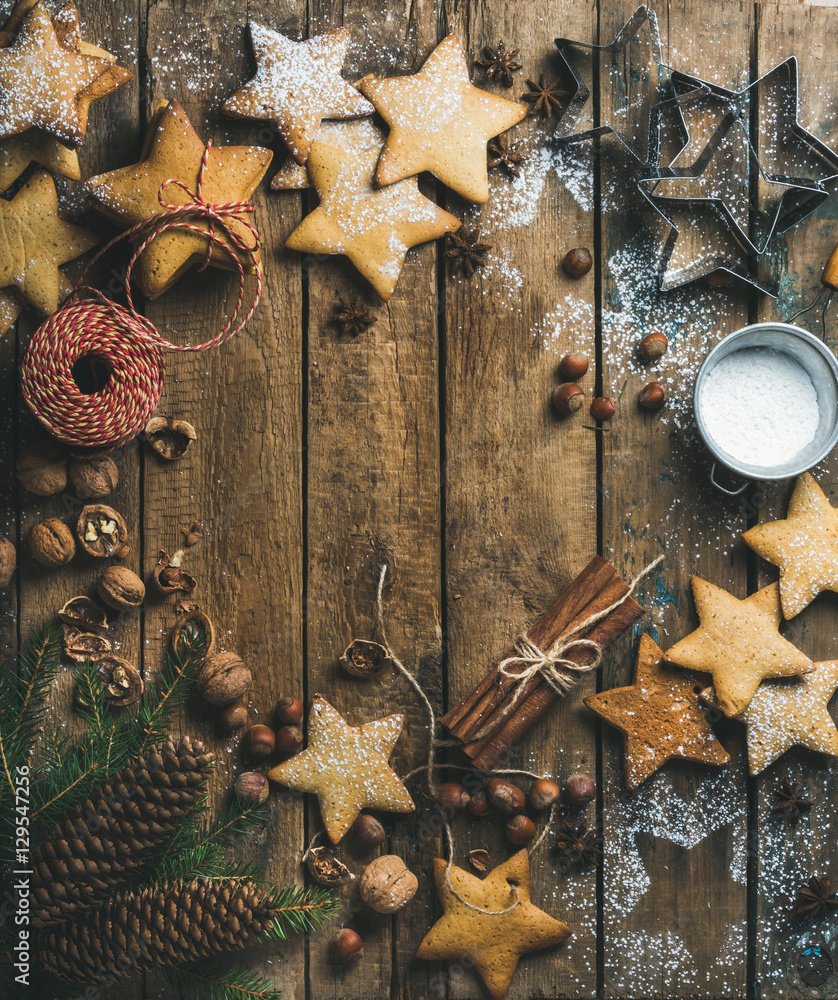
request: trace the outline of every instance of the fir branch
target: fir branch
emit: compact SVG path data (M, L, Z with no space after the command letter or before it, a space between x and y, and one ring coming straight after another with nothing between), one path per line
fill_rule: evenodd
M202 837L223 846L232 846L235 838L244 834L250 830L262 827L267 819L267 809L265 804L241 799L236 796L217 819L208 824L201 833Z
M168 654L166 663L154 681L146 687L139 708L137 720L137 744L134 749L135 754L143 754L150 744L164 737L176 711L185 701L204 658L205 639L198 649L191 650L183 659L173 651Z
M289 932L300 933L316 930L328 919L337 914L340 908L340 901L332 896L328 890L319 886L294 886L283 889L274 889L270 894L269 908L273 915L273 920L262 936L267 940L285 940Z
M77 712L93 731L101 736L114 727L109 701L97 667L89 658L75 672L75 705Z
M231 967L216 962L212 963L203 962L199 965L180 966L163 970L164 977L169 984L185 996L193 997L197 1000L280 1000L280 991L267 979L249 970Z

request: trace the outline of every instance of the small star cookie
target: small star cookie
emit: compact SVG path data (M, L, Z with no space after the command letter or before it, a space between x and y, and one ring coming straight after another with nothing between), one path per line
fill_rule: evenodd
M731 758L715 737L695 691L700 682L697 676L663 664L663 652L649 636L644 633L641 637L636 659L634 685L614 689L584 698L585 704L608 723L622 731L625 738L625 776L628 787L634 789L663 765L669 758L679 758L720 766L726 765Z
M814 751L838 756L838 730L827 708L828 703L838 687L838 661L824 661L813 664L811 671L803 677L762 683L750 703L736 718L747 724L747 740L750 775L757 775L796 744ZM712 706L718 704L713 687L701 692L701 699Z
M698 629L669 649L664 655L665 661L688 669L711 673L720 705L725 715L730 717L740 714L752 699L761 681L768 678L787 677L806 673L812 668L811 660L778 632L781 619L778 584L773 584L741 601L722 589L698 577L692 577L694 599L701 624Z
M460 221L420 194L417 178L409 178L380 190L373 186L373 176L381 147L380 141L354 154L320 142L313 144L307 165L309 175L320 199L320 204L292 233L286 242L288 248L310 253L346 255L384 301L389 300L395 288L408 248L432 240L459 228Z
M223 111L231 117L273 121L297 163L305 163L322 119L343 119L371 115L374 109L354 87L340 76L351 34L348 28L337 28L305 41L296 42L254 21L249 21L248 29L257 69L256 76L224 102Z
M527 116L526 107L474 87L471 83L463 50L457 37L449 34L433 51L420 71L414 75L384 79L368 76L359 81L359 88L373 103L391 129L377 168L376 184L385 186L427 170L463 197L473 202L484 203L488 200L487 142Z
M149 126L141 158L138 163L90 178L86 185L96 207L105 215L127 228L165 211L158 197L164 181L176 177L195 193L205 147L178 101L160 102ZM203 185L203 198L208 204L246 201L264 176L272 157L271 151L259 146L213 146L210 150ZM169 230L157 236L141 255L135 272L138 284L147 298L154 299L171 287L187 269L206 258L207 239L199 233L186 230ZM212 246L210 265L227 270L235 269L230 254L222 247ZM184 204L190 201L188 194L173 183L163 190L163 200L171 204ZM253 236L242 221L227 219L230 225L249 246ZM203 230L209 230L209 222L195 218L189 223ZM248 259L244 269L252 270Z
M488 911L502 911L514 902L516 888L519 904L505 914L477 913L463 904L445 883L447 861L434 859L434 873L443 915L428 932L419 947L415 957L430 960L451 960L466 959L474 965L495 1000L503 1000L522 956L561 943L572 934L570 928L533 905L530 898L529 854L524 848L480 879L456 866L451 867L450 880L457 894L472 905Z
M797 480L789 505L786 519L758 525L743 534L744 541L757 553L780 570L779 584L783 615L789 621L809 605L824 590L838 591L838 509L832 506L819 485L808 472Z
M267 778L298 791L309 792L317 796L324 825L332 844L340 841L364 808L403 813L413 812L415 806L407 790L387 763L403 727L404 715L396 714L353 728L321 695L315 694L308 718L308 744L306 750L268 771Z

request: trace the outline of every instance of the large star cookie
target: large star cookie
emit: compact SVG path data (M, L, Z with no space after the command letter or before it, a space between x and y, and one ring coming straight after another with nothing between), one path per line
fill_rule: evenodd
M812 670L803 677L779 681L767 681L760 686L750 703L737 718L747 724L747 742L750 774L755 776L795 745L801 745L815 751L838 756L838 730L826 706L838 687L838 661L824 661L813 664ZM709 688L701 693L702 700L712 705L717 704L713 689Z
M767 678L787 677L806 673L812 666L811 660L778 633L781 620L778 584L772 584L742 601L716 586L698 577L692 577L694 599L701 623L698 629L665 652L665 660L678 666L711 674L721 708L728 717L740 714L752 699L761 681Z
M483 913L470 909L462 903L446 884L445 875L447 863L444 859L434 859L434 873L443 915L426 934L416 954L419 959L450 960L466 959L474 965L495 1000L503 1000L522 956L563 942L573 932L567 926L533 905L530 899L529 853L524 848L480 879L454 865L450 872L450 881L457 894L472 905L486 911L503 911L518 898L518 904L507 913Z
M384 133L370 117L342 121L323 122L315 135L315 141L337 148L349 153L360 154L375 147L379 156L385 137ZM298 164L290 155L271 180L271 190L299 190L311 187L307 166Z
M272 780L295 790L316 794L327 833L333 843L339 842L364 808L404 813L412 812L415 806L407 790L387 762L403 728L404 716L398 713L354 728L320 695L315 694L308 718L308 744L305 751L271 769L266 775Z
M320 204L292 233L285 244L291 249L318 254L345 254L385 301L390 298L395 287L408 249L459 228L461 222L419 193L417 178L410 178L378 191L373 185L373 176L381 145L375 142L359 152L351 153L319 142L313 144L307 165L309 175L320 199Z
M527 115L526 107L481 90L471 84L463 50L457 37L449 34L433 51L420 71L416 75L384 79L368 76L359 81L359 88L373 103L391 129L377 168L376 183L383 186L427 170L463 197L481 204L488 200L487 144L490 139L507 130Z
M753 550L780 569L780 594L784 618L791 619L806 607L817 595L826 590L838 591L838 510L830 504L822 489L808 472L797 480L789 505L786 519L758 525L743 533L743 538Z
M253 21L249 21L249 34L257 67L256 76L224 102L223 111L232 117L273 121L297 163L305 163L322 119L347 119L372 114L374 108L354 87L340 76L351 34L348 28L338 28L302 42L296 42Z
M43 130L70 147L77 147L83 142L86 128L86 106L79 96L112 66L111 60L66 46L61 41L47 9L39 1L24 19L19 32L10 46L0 49L0 138L15 135L34 127Z
M141 158L138 163L90 178L87 186L95 205L102 213L129 228L166 210L158 198L164 181L175 177L195 193L205 147L179 103L160 101L148 129ZM246 201L264 176L272 157L270 150L256 146L213 146L210 150L203 182L203 200L213 204ZM134 273L145 297L152 299L167 291L191 265L205 261L208 241L200 232L177 229L159 234L142 254ZM212 266L228 270L236 268L225 246L232 246L216 226L216 234L224 239L225 247L213 246L210 256ZM170 183L162 193L163 201L172 204L186 204L191 200L186 192ZM228 218L228 224L249 246L254 241L244 222ZM189 223L203 231L209 230L209 222L196 218ZM246 270L252 270L248 260L244 260Z
M625 736L625 778L629 788L635 788L671 758L675 757L713 765L726 765L731 758L718 741L708 722L695 690L700 681L697 676L668 666L662 662L663 652L649 636L644 633L641 637L636 659L634 683L630 686L614 689L584 698L585 704L606 721L620 730Z

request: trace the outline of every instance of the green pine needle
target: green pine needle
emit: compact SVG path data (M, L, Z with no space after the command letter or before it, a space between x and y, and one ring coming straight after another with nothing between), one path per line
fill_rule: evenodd
M281 994L270 981L252 971L223 965L217 962L213 963L202 962L198 965L180 966L164 970L164 976L168 983L183 995L198 1000L280 1000Z
M318 929L324 922L338 913L341 903L324 888L319 886L294 886L282 889L274 889L270 894L270 906L274 913L274 920L265 932L265 937L270 940L285 940L289 932L294 933L301 933Z
M204 657L205 640L183 658L172 651L168 654L166 663L152 683L147 685L140 703L137 719L138 726L136 730L138 739L134 752L142 753L151 745L165 737L177 711L184 703L195 680Z
M75 674L75 703L76 711L94 732L101 735L114 726L109 700L96 665L91 660L85 660Z

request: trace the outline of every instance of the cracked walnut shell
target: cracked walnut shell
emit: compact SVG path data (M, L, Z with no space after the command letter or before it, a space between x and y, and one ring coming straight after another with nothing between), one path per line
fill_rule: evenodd
M84 506L79 517L76 528L77 535L82 546L87 553L96 558L114 557L118 559L126 558L130 550L127 542L128 532L126 522L120 513L109 506L98 504Z
M355 639L347 647L340 659L340 663L346 672L353 676L363 679L370 679L376 676L387 667L392 665L392 661L385 647L373 641Z
M30 530L28 537L28 542L33 558L42 565L51 568L63 566L70 562L75 554L76 548L72 533L64 523L55 517L35 524Z
M169 635L169 644L173 652L182 659L191 653L197 652L203 640L203 653L206 658L212 655L215 650L215 629L211 620L198 606L179 616Z
M110 641L96 633L86 632L78 632L71 627L65 626L64 637L64 655L70 659L80 663L89 660L95 660L113 651Z
M136 703L143 694L144 684L142 677L136 667L128 661L111 653L97 658L96 663L108 697L115 706L126 707Z
M165 596L180 592L190 593L196 589L197 581L190 575L183 570L180 563L183 553L176 553L176 557L171 557L165 552L161 550L158 555L158 559L152 574L152 581L157 590Z
M185 455L192 441L198 439L194 427L186 421L172 418L153 417L147 424L145 428L146 439L152 448L165 459L172 460L179 458Z
M87 632L98 629L107 630L108 626L105 610L90 597L80 595L67 601L58 613L59 620L64 624L82 632Z
M330 886L342 886L353 880L354 876L347 867L335 854L330 848L321 846L310 849L306 858L306 865L313 878L318 884Z

